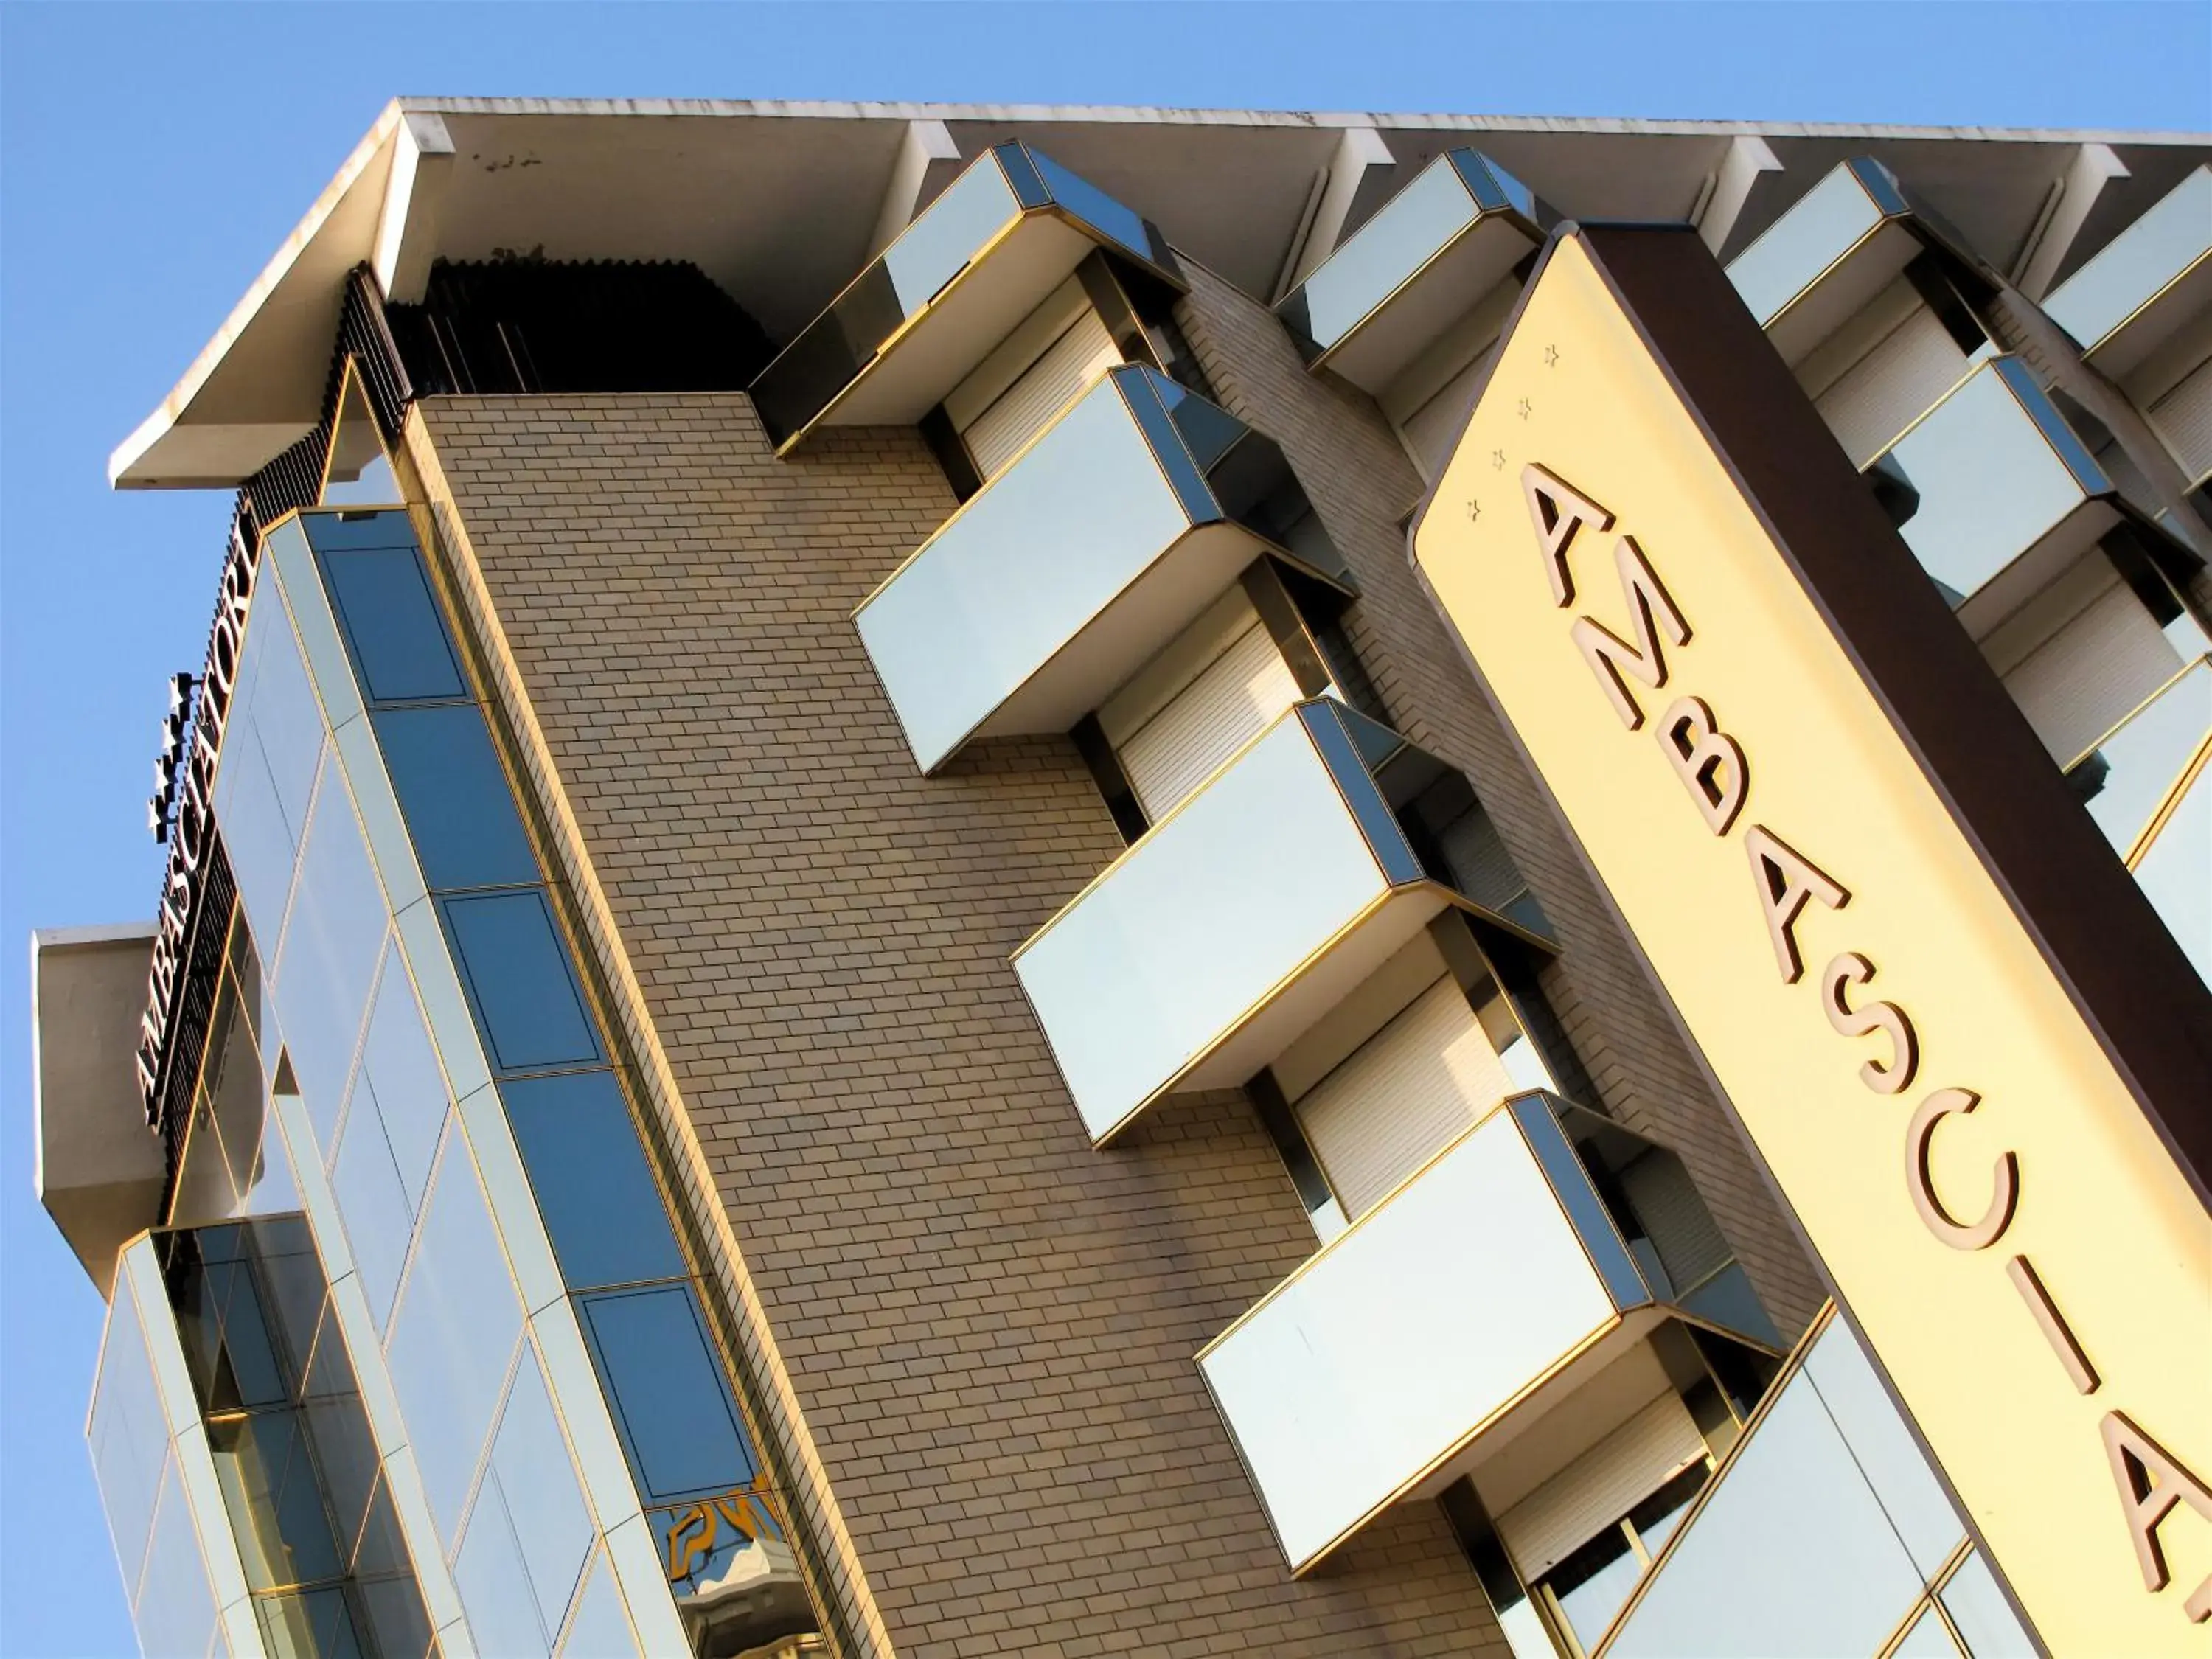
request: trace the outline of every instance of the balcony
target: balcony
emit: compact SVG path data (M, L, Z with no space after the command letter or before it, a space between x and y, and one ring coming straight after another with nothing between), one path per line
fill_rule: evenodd
M1269 553L1349 592L1349 580L1278 447L1216 406L1148 368L1122 367L1100 379L858 607L854 620L920 766L933 772L972 739L1001 733L1065 732L1216 600L1255 557Z
M1014 953L1015 967L1093 1143L1103 1146L1152 1103L1174 1091L1241 1086L1449 905L1458 905L1547 949L1526 897L1482 888L1480 876L1455 877L1422 821L1433 789L1458 774L1333 699L1295 704L1164 818ZM1498 872L1518 894L1518 875Z
M1836 167L1729 263L1727 274L1784 360L1794 367L1899 276L1925 251L1933 246L1955 264L1972 265L1971 258L1955 252L1947 234L1911 204L1888 169L1870 158L1855 158Z
M1878 483L1901 495L1907 513L1899 532L1932 578L1948 592L1963 623L1978 639L2085 554L2131 513L2119 502L2114 484L2019 359L2001 356L1977 367L1867 467ZM2145 524L2141 532L2163 544L2163 535Z
M1370 393L1379 393L1474 303L1499 283L1543 241L1550 216L1526 186L1474 150L1460 148L1436 157L1275 307L1310 368L1326 365Z
M757 409L780 454L787 453L818 426L915 423L1097 247L1103 247L1179 290L1186 287L1173 256L1150 223L1023 143L1009 141L978 157L762 372L750 388Z
M2205 855L2212 842L2212 654L2193 659L2067 769L2090 812L2208 985L2212 987L2212 862Z
M2043 309L2082 347L2086 356L2110 377L2121 380L2158 352L2187 323L2212 305L2212 166L2200 166L2047 296Z
M1513 1096L1475 1123L1208 1346L1197 1361L1294 1571L1304 1572L1398 1499L1480 1472L1489 1455L1591 1380L1624 1361L1664 1319L1677 1316L1771 1350L1778 1340L1674 1155L1601 1117L1545 1093ZM1614 1425L1577 1425L1593 1440Z

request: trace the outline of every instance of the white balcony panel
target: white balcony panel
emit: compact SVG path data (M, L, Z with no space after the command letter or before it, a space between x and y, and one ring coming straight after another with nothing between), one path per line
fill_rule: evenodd
M1727 275L1787 362L1796 365L1890 284L1926 246L1905 221L1911 210L1884 167L1862 157L1838 165L1729 264Z
M2149 358L2189 320L2212 303L2212 167L2200 166L2047 296L2043 309L2081 345L2099 368L2115 379L2124 375Z
M1214 1059L1263 1012L1281 1019L1286 1001L1294 1013L1317 994L1334 1000L1347 987L1333 973L1319 992L1305 988L1304 970L1357 923L1364 945L1343 971L1361 973L1386 957L1445 902L1440 889L1414 888L1407 916L1382 917L1394 896L1389 878L1306 726L1294 710L1133 847L1017 953L1016 969L1049 1041L1087 1131L1101 1141L1171 1084L1195 1087L1240 1083L1273 1055L1232 1048L1233 1076L1196 1075L1197 1062ZM1284 995L1300 979L1298 999Z
M1304 1568L1459 1449L1492 1417L1621 1322L1614 1304L1510 1110L1498 1110L1467 1133L1392 1198L1332 1243L1201 1355L1200 1364L1293 1567Z

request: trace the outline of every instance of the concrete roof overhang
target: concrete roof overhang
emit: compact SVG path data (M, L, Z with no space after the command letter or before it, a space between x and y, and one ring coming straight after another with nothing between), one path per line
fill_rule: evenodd
M346 272L368 262L395 300L417 299L431 262L540 250L553 258L684 259L696 263L781 341L811 318L866 262L914 123L940 124L964 159L1005 138L1022 137L1154 221L1179 250L1261 299L1272 298L1347 129L1373 129L1402 181L1444 148L1478 147L1560 210L1579 219L1688 217L1739 137L1761 140L1781 166L1760 175L1720 252L1740 246L1840 160L1870 152L1886 161L2000 270L2030 240L2081 145L2108 144L2129 171L2101 191L2067 256L2076 265L2212 152L2212 136L1137 108L682 100L399 99L387 106L174 387L110 458L110 481L118 488L230 487L250 476L317 421Z

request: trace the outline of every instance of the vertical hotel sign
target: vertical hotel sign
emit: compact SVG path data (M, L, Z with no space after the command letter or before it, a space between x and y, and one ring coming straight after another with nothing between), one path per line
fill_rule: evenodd
M1666 228L1565 228L1548 248L1442 479L1411 534L1413 561L1620 910L1643 954L2031 1620L2054 1654L2204 1652L2212 1602L2212 1224L2203 1193L2212 1112L2212 1004L1695 236Z

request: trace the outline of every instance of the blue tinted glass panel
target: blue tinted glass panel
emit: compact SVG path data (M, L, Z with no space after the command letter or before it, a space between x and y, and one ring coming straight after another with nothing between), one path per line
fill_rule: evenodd
M396 941L389 945L363 1045L362 1075L371 1089L411 1218L422 1203L448 1102L445 1081L422 1011Z
M426 882L432 890L532 884L542 878L482 712L473 703L377 712L371 719Z
M496 1477L488 1476L477 1498L455 1565L455 1580L478 1650L490 1656L545 1656L550 1650Z
M331 599L368 696L373 701L437 699L466 696L466 688L417 552L412 546L319 550Z
M448 900L441 905L465 981L498 1068L511 1071L587 1063L601 1057L544 894L534 890Z
M558 1632L596 1535L545 1383L531 1345L525 1344L508 1401L494 1441L493 1464L545 1631Z
M335 768L325 768L301 861L300 880L276 968L276 1003L289 1056L320 1146L327 1152L352 1064L384 939L388 912L348 795Z
M413 1227L413 1210L397 1172L373 1090L366 1078L358 1079L331 1174L331 1189L343 1222L346 1237L372 1316L380 1331L386 1326Z
M576 1290L683 1276L687 1270L669 1225L664 1201L649 1170L630 1111L614 1073L597 1070L501 1084L509 1121L567 1284Z
M694 1294L687 1285L580 1297L580 1310L627 1450L647 1504L726 1489L750 1481L757 1470Z
M1158 258L1141 216L1033 148L1027 151L1037 171L1058 204L1141 258L1152 261Z

